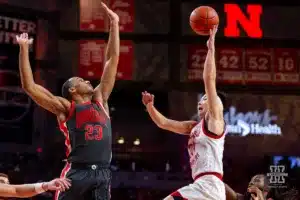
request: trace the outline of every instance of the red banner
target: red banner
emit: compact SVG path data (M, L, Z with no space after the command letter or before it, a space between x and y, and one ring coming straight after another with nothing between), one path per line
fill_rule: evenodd
M113 11L117 13L120 19L120 31L123 32L133 32L134 30L134 13L135 15L134 8L134 0L111 0L110 3L110 7Z
M101 40L80 40L80 58L78 70L79 76L84 78L91 79L100 79L102 74L104 65L105 47L106 46L105 41ZM120 48L120 56L117 74L117 79L130 80L132 79L133 63L134 54L132 41L121 41Z
M217 54L216 63L218 69L217 70L218 80L222 82L229 83L242 83L244 78L242 58L243 54L243 49L235 48L221 48L217 50Z
M188 61L187 65L188 75L188 80L192 81L196 81L201 80L203 79L202 74L203 76L203 69L206 56L207 52L207 48L202 46L190 45L188 47Z
M245 79L246 83L272 83L272 62L271 64L272 57L272 53L271 49L246 49L245 56L245 71L246 69Z
M294 49L288 49L282 48L284 49L274 49L274 83L276 84L280 83L281 84L293 84L291 83L298 84L299 82L299 75L298 60L297 51Z
M80 57L78 71L80 77L91 79L100 79L100 78L102 74L104 61L104 57L105 41L103 40L83 40L79 41L79 59Z
M95 0L80 0L80 30L85 31L106 31L107 29L107 17L103 11L101 5L101 1ZM103 0L104 3L107 0Z
M117 75L117 79L126 80L132 80L133 69L134 51L133 46L133 42L131 41L121 41L120 52L120 57L119 62Z

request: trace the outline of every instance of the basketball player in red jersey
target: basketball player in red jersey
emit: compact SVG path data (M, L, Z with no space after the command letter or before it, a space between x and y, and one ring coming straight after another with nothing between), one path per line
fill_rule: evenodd
M203 77L206 93L202 98L198 104L198 113L201 120L200 123L193 121L177 121L168 119L158 112L154 106L154 96L146 92L143 93L143 102L146 107L149 114L152 119L160 128L180 134L189 135L188 149L190 157L190 163L192 171L193 183L178 190L164 199L167 200L182 200L186 199L191 200L226 200L225 187L222 181L223 169L223 162L222 164L225 133L225 124L223 116L223 104L217 93L216 86L215 44L214 44L217 27L216 27L210 31L210 37L207 43L208 50L204 66Z
M51 181L47 182L31 184L15 185L10 185L9 182L8 177L7 177L1 176L1 180L3 180L3 177L4 177L5 182L0 181L0 197L9 197L26 198L34 196L42 193L48 191L53 191L57 190L64 191L70 187L71 185L70 181L67 179L55 179Z
M111 171L109 169L112 155L111 140L111 125L108 106L108 99L114 86L119 58L119 50L120 46L119 35L119 17L103 3L101 3L103 10L108 16L110 20L110 29L106 52L106 60L100 83L94 90L90 82L79 77L72 77L63 84L62 91L63 97L55 96L41 86L36 84L34 81L29 61L28 48L32 40L28 38L27 34L23 34L17 37L17 41L20 46L19 64L22 87L33 100L39 105L56 115L61 129L66 138L67 154L67 163L61 174L62 177L66 177L72 180L72 187L67 192L59 193L55 196L61 200L106 200L110 199L110 193Z

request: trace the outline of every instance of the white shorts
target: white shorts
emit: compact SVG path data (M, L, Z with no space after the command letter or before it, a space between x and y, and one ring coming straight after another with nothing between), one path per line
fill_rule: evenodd
M171 196L176 200L179 196L179 199L188 200L226 200L225 188L224 184L220 179L213 175L206 175L204 176L199 178L193 183L179 189L170 195Z

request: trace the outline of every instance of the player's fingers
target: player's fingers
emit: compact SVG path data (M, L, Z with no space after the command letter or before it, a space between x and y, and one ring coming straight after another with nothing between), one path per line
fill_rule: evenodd
M257 197L253 194L251 194L252 199L254 199L255 200L256 198Z
M101 1L101 6L106 10L108 10L108 8L106 4L102 2Z
M62 188L60 189L64 191L66 188L66 187L63 181L61 180L57 180L56 182L56 186Z
M248 192L253 193L257 193L257 188L252 186L248 188Z
M63 183L65 189L69 189L71 185L72 184L68 183L69 182L64 180Z
M65 179L68 185L71 186L71 180L66 178L67 179Z
M28 43L31 44L33 43L33 38L29 39Z

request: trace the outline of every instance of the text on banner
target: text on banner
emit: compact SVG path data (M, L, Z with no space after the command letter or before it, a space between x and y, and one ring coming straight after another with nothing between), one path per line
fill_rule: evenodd
M187 65L188 75L188 80L202 80L202 77L205 59L206 58L207 50L205 47L198 46L194 46L190 45L189 47L188 45L188 61Z
M123 32L133 32L134 30L134 0L111 0L110 2L110 6L113 11L119 16L120 20L119 24L120 26L120 31Z

